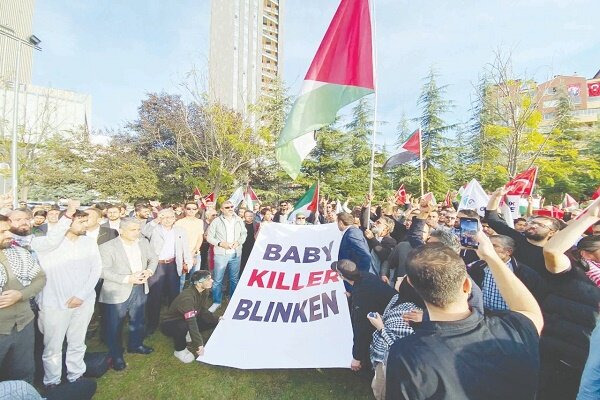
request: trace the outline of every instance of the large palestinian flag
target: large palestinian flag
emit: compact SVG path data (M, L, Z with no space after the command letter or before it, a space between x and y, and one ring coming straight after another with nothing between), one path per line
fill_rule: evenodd
M342 0L323 39L308 71L300 94L287 117L285 125L280 135L276 148L276 156L283 169L294 179L299 175L301 163L316 145L314 131L334 121L337 113L340 109L364 96L374 92L373 61L373 54L370 9L368 0Z

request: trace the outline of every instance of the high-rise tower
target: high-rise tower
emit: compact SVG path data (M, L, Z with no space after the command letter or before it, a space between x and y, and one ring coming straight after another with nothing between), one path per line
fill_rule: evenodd
M209 66L209 96L211 100L219 102L243 114L249 105L254 104L263 95L269 95L275 81L282 74L281 59L282 54L281 33L281 22L284 0L212 0L211 13Z

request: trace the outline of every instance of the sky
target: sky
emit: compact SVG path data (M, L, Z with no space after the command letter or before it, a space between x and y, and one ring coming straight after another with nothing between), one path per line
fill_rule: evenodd
M404 113L409 119L420 115L417 102L425 78L432 67L439 73L439 85L446 85L446 99L453 101L454 107L444 118L449 124L468 120L473 88L482 72L498 50L511 54L514 70L518 76L542 82L556 75L579 75L591 79L600 69L600 37L596 16L600 14L600 0L445 0L412 1L408 0L375 0L375 23L377 58L376 73L378 103L377 120L385 122L379 129L383 134L378 144L393 144L396 127ZM210 10L210 0L154 0L100 1L36 0L33 33L41 39L43 51L34 54L33 84L92 94L92 125L94 129L118 129L136 118L138 105L148 92L184 93L180 85L187 73L194 68L205 73L208 69ZM339 2L335 0L285 0L281 25L283 52L283 80L292 95L297 95L306 72ZM341 112L346 116L351 110L347 108Z

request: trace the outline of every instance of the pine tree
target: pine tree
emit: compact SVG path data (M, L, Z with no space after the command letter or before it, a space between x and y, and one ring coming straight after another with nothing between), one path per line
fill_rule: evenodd
M448 161L451 156L445 134L450 132L456 126L447 124L442 117L453 108L452 102L444 99L447 86L439 86L437 82L439 76L432 67L426 78L418 102L422 115L416 119L421 126L425 192L432 191L439 195L445 194L450 186L447 172L444 168L448 166Z

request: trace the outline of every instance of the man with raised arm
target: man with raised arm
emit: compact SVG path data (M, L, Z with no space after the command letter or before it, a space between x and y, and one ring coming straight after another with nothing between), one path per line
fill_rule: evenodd
M543 248L550 238L560 230L560 222L554 218L543 216L537 216L530 219L524 232L520 232L508 226L498 215L498 210L501 199L505 196L508 191L504 188L498 188L490 197L486 210L486 218L490 227L500 235L505 235L510 237L515 241L516 245L514 255L515 259L528 265L543 277L547 277L543 252Z
M493 316L485 316L476 310L470 308L467 301L472 286L462 259L451 249L440 243L426 244L412 250L409 254L407 266L407 279L424 301L431 319L414 327L414 334L400 339L391 347L387 362L386 383L386 399L533 399L537 390L539 363L539 334L543 326L543 318L539 307L533 296L496 253L491 242L481 231L476 237L479 242L478 256L487 262L499 290L510 310Z

